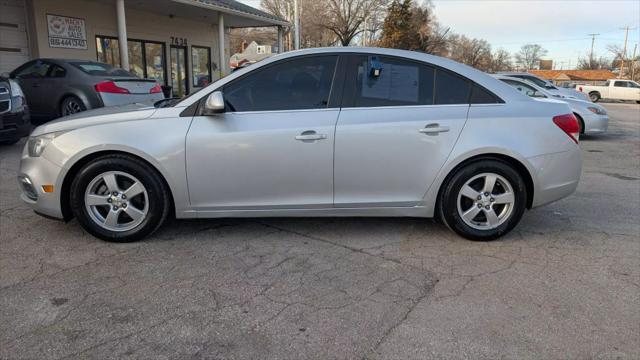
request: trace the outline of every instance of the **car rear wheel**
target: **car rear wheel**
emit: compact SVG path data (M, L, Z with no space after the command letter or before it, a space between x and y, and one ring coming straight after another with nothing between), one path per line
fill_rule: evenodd
M129 242L138 240L151 234L160 227L168 215L170 206L170 197L166 188L158 173L150 166L141 160L125 155L108 155L96 159L84 166L76 176L71 186L71 204L73 213L85 230L103 240L115 242Z
M593 92L589 94L589 96L590 100L594 103L598 102L600 100L600 96L597 92Z
M451 229L467 239L485 241L496 239L512 230L520 220L526 207L527 197L526 187L522 178L516 170L508 164L499 160L482 160L470 164L458 170L445 185L439 200L439 211L443 222Z
M65 116L84 111L86 110L86 107L82 101L78 98L74 96L70 96L65 98L62 103L60 112L61 116Z

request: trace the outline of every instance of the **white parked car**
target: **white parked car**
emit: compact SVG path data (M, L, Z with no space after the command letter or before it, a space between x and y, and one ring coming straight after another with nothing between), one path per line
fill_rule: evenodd
M525 72L500 72L499 75L502 75L522 79L530 82L534 84L539 87L543 88L552 94L561 97L585 100L589 100L588 96L572 88L568 88L558 87L549 81L541 78L533 74Z
M19 172L23 200L44 216L68 220L74 216L89 233L109 241L135 241L157 230L171 212L178 218L297 216L386 216L437 217L457 233L472 240L491 240L512 231L527 209L561 199L575 191L581 174L582 154L578 145L579 123L566 103L553 100L536 101L489 75L454 61L421 53L390 49L336 47L283 53L233 73L182 100L159 102L157 107L130 106L98 109L76 114L35 128L24 149Z
M598 134L606 132L608 128L609 118L606 109L599 105L586 101L568 98L558 99L568 104L580 123L580 134ZM498 79L512 86L519 91L528 96L535 98L552 98L557 97L544 89L521 79L499 75L493 75Z
M596 102L602 99L636 101L636 103L640 103L640 85L636 81L617 79L609 79L603 86L591 85L578 85L576 88L581 92L588 95L592 102Z

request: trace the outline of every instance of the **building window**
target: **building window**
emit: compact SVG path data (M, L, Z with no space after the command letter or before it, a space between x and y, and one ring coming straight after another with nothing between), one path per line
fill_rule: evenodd
M143 55L143 47L142 42L138 41L134 41L128 40L127 43L129 58L129 71L137 76L142 78L146 78L145 71L145 67Z
M166 84L165 61L165 43L140 40L135 40L129 39L127 43L129 62L129 72L143 78L155 79L159 84ZM117 38L104 36L96 36L97 61L109 64L116 67L120 67L120 62L119 43Z
M146 42L145 47L146 78L155 79L158 83L162 84L166 84L165 73L165 49L164 44L158 43Z
M192 85L197 88L204 87L211 83L212 79L211 72L211 49L207 47L192 46L192 74L193 78Z
M120 66L120 58L118 40L114 38L96 37L97 55L97 61L115 66Z

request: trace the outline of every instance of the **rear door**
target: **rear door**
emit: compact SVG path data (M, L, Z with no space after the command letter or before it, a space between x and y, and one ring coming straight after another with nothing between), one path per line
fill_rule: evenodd
M336 129L335 152L335 207L395 207L414 206L420 202L451 151L467 118L472 87L471 82L447 70L402 58L362 55L353 55L351 59L346 78L345 97ZM376 77L375 68L380 68L381 73Z

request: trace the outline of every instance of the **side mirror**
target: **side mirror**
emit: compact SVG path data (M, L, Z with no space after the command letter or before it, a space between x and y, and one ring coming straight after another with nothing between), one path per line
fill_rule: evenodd
M538 91L534 91L532 97L541 98L545 98L546 96L542 93Z
M203 115L212 115L222 113L225 111L225 103L223 95L221 91L215 91L209 95L205 103L203 111Z

